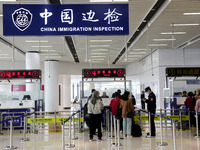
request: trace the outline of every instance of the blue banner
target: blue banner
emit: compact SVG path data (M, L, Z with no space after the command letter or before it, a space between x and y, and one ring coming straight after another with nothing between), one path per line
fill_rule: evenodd
M200 80L190 80L185 82L187 83L185 84L190 85L199 85L200 84Z
M64 5L66 4L58 5L45 4L43 5L34 5L27 4L29 5L13 4L3 4L3 32L4 36L40 36L63 35L129 35L129 15L128 4L80 4Z

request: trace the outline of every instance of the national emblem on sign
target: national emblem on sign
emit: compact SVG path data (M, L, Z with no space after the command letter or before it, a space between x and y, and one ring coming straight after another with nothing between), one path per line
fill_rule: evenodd
M23 31L27 29L31 23L32 21L32 15L29 10L28 10L24 8L20 8L20 9L15 10L13 14L12 15L12 19L14 24L19 30Z

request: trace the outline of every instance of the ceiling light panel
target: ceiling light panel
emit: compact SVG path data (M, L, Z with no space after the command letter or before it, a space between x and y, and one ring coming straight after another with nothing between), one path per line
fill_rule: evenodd
M107 56L90 56L93 58L105 58Z
M168 44L149 44L149 46L168 46Z
M41 41L37 40L27 40L24 42L31 43L39 43L39 42L43 43L47 43L49 41L45 40L39 40Z
M91 55L106 55L108 53L91 53Z
M182 35L187 33L185 32L163 32L160 34L165 35L173 35L171 34L178 35Z
M172 24L170 25L176 27L187 26L199 26L199 24L197 23L194 23L190 24Z
M110 47L110 45L90 45L90 47L96 48L105 47Z
M102 52L100 51L104 52L107 52L109 50L107 49L92 49L91 52Z
M0 0L0 2L16 2L18 0Z
M90 40L90 42L112 42L112 40Z
M153 39L153 41L175 41L177 39Z
M130 0L90 0L90 2L128 2Z
M45 48L51 48L53 46L31 46L34 48L40 48L38 47Z
M183 15L200 15L200 12L194 12L192 13L183 13Z
M0 54L0 56L8 56L10 54Z

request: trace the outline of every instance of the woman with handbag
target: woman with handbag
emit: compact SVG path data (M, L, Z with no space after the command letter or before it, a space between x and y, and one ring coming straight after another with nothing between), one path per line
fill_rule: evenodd
M131 92L125 91L124 95L122 96L122 100L120 104L122 109L123 126L123 133L125 137L132 137L131 135L132 123L132 119L134 115L134 109L132 101L130 98L130 93Z

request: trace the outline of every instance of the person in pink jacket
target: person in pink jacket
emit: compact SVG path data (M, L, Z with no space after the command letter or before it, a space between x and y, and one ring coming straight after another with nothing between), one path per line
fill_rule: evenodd
M195 109L195 110L198 114L198 127L200 131L200 96L196 102Z

